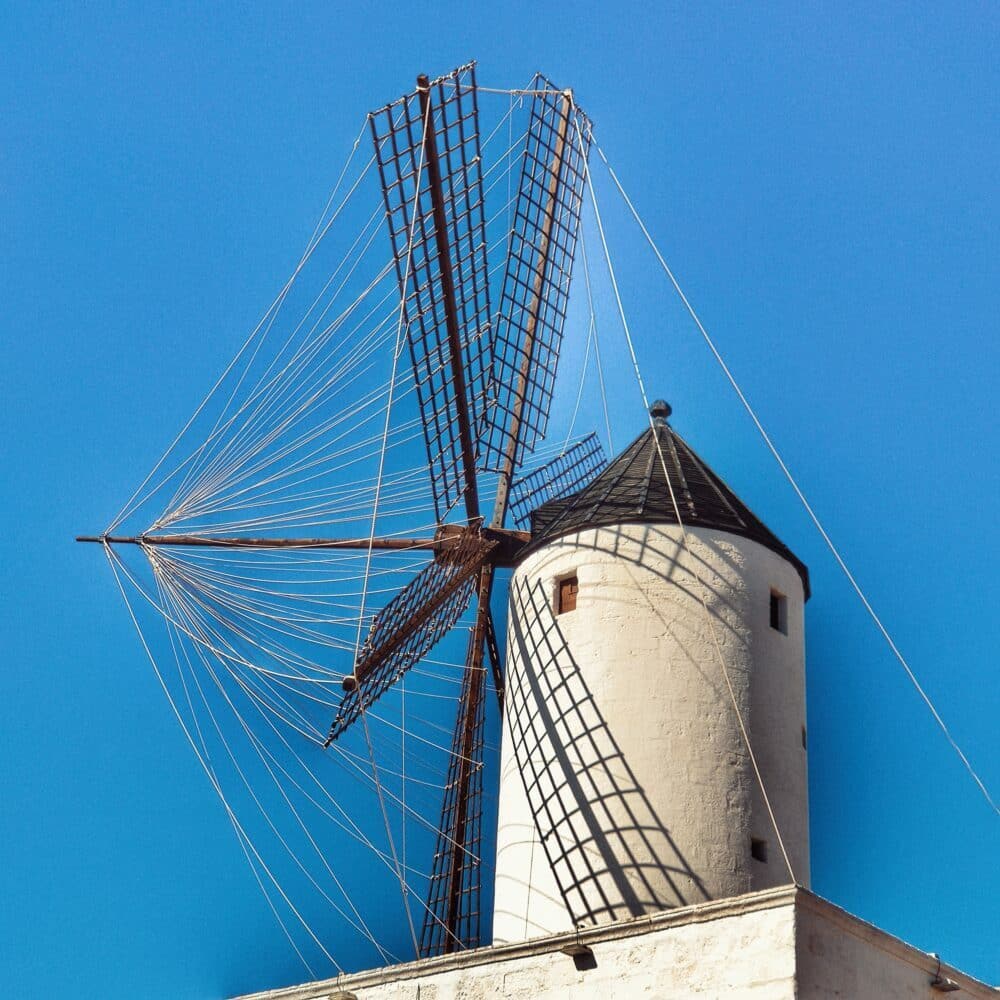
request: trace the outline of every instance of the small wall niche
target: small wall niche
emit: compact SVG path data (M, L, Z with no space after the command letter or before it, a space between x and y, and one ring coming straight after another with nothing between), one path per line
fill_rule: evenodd
M556 595L556 614L559 615L576 610L579 585L577 576L574 574L557 580Z
M767 864L768 858L768 844L766 840L762 838L757 838L751 837L751 855L754 860Z
M772 588L770 592L770 600L769 613L770 627L775 630L787 635L787 597Z

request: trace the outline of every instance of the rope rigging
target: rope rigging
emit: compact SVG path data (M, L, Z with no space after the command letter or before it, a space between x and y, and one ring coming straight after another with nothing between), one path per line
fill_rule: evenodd
M478 944L479 871L490 855L489 821L497 799L482 776L496 769L503 677L487 668L487 632L504 633L490 604L494 573L528 536L508 527L560 489L577 488L605 462L594 428L614 456L608 379L615 374L601 292L592 285L582 214L594 219L629 360L647 414L649 404L588 161L593 145L631 216L777 463L886 642L992 809L1000 811L846 565L674 277L571 95L538 76L517 91L479 87L465 67L401 99L366 118L290 277L176 437L99 537L142 646L189 745L218 797L267 906L308 973L345 970L343 935L379 963L452 951ZM657 450L716 658L789 875L796 879L740 707L658 436ZM406 921L387 930L373 926L371 896L392 891ZM351 679L359 685L357 723L332 740L330 723L347 702ZM412 610L402 642L386 641L378 627L401 601ZM564 321L577 349L573 381L555 378ZM468 574L445 594L432 570L457 562L468 556ZM479 126L479 97L497 97L489 131ZM584 280L577 312L569 295L573 271ZM480 512L478 496L498 496L493 520ZM375 151L362 165L356 153L369 130ZM382 668L385 691L371 698ZM366 656L379 663L361 678Z

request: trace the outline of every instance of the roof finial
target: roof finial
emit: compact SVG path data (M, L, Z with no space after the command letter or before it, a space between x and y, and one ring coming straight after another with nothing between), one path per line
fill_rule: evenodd
M671 406L664 399L657 399L652 404L649 411L656 424L661 425L665 424L672 412Z

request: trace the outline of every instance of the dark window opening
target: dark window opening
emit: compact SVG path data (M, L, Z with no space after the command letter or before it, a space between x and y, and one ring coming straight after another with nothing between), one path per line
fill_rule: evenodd
M783 595L776 591L772 590L770 594L770 627L787 635L787 598Z
M806 727L803 725L801 729L802 748L807 750L807 734Z
M578 584L578 580L576 575L562 579L558 582L557 605L557 614L561 614L575 610L577 606Z
M768 859L767 840L758 838L751 838L751 855L755 860L766 863Z

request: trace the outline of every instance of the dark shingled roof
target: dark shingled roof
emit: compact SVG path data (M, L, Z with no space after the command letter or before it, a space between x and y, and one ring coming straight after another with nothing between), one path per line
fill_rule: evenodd
M531 540L523 553L530 552L557 538L586 528L623 523L677 524L677 517L664 474L665 464L684 526L722 530L752 539L780 555L796 568L802 579L806 598L810 593L808 568L771 532L668 424L669 405L659 400L651 407L652 423L592 481L576 493L544 503L531 513Z

